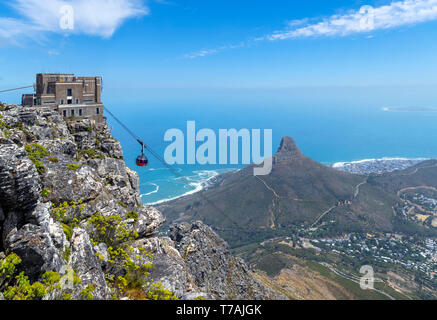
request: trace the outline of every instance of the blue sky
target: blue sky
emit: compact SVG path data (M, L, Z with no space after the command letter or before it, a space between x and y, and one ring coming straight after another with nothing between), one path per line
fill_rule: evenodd
M396 87L421 88L421 95L427 96L429 104L435 101L433 85L437 85L437 0L365 1L343 1L309 0L305 1L229 0L97 0L93 1L77 0L11 0L0 3L0 89L32 84L37 72L72 72L82 75L103 75L106 89L110 89L116 97L118 89L133 88L138 93L142 90L174 88L189 88L190 94L209 88L247 89L254 88L270 90L292 87ZM75 15L73 31L59 29L60 7L71 4Z

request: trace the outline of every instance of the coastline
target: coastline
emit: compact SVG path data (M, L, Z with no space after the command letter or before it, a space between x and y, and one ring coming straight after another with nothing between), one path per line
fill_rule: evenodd
M394 157L385 157L381 158L373 158L357 160L328 163L322 163L325 165L335 169L349 172L355 174L362 174L390 172L397 170L402 170L421 162L431 160L431 158L416 158ZM212 173L212 175L205 179L198 182L193 182L189 184L195 189L190 190L179 195L166 198L156 201L142 203L146 206L151 206L163 204L180 198L194 194L206 189L215 183L215 179L220 176L229 172L234 172L241 169L223 169L225 172L219 172L219 170L203 170L193 171L193 173L206 173L204 172ZM160 187L155 183L149 183L155 186L155 190L147 193L141 194L141 197L150 195L158 192ZM185 178L191 178L189 176Z
M350 164L358 164L374 162L381 161L420 161L418 162L424 161L431 160L431 158L415 158L395 157L385 157L381 158L373 158L357 160L339 162L331 163L328 165L335 168Z
M416 158L394 157L385 157L383 158L365 159L347 162L337 162L330 165L334 169L354 174L368 175L369 174L381 174L396 171L404 170L420 163L432 159L430 158Z
M240 169L230 168L231 169L209 170L197 170L192 172L200 175L205 172L213 174L211 176L198 182L191 182L190 184L194 189L188 191L180 195L175 196L167 198L152 202L142 202L146 206L152 206L161 204L175 200L189 195L194 194L206 189L211 186L215 182L213 180L219 176L226 173L231 172L235 172ZM151 192L140 195L145 196L155 193L159 191L159 185L154 183L150 183L156 186L155 190ZM174 180L180 179L179 177ZM222 170L224 172L218 172ZM190 176L184 178L190 178Z

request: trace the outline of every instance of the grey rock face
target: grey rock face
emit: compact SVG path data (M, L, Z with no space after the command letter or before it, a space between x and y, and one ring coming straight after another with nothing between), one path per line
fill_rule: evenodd
M53 140L49 140L40 142L42 146L46 147L49 153L52 154L57 155L63 158L62 156L66 156L71 159L75 157L77 153L77 149L76 145L72 140L68 139L57 139Z
M19 109L17 113L17 120L31 126L35 124L37 118L35 113L32 109L26 108L21 108L23 109Z
M193 276L196 284L201 291L211 294L220 299L240 299L245 300L250 299L269 299L280 298L256 280L251 274L248 268L243 261L232 256L229 248L226 242L219 237L212 229L198 221L191 224L185 223L171 226L171 237L175 242L176 247L184 259L189 271Z
M299 159L303 159L305 157L300 150L293 139L289 137L283 137L281 141L280 146L277 152L273 157L273 162L276 164L282 162L287 162Z
M137 249L141 248L154 255L152 260L154 267L150 272L151 282L161 282L166 289L171 291L178 297L182 297L187 292L197 292L198 289L194 282L185 265L184 261L174 246L173 241L166 237L155 237L136 241L132 246ZM131 256L139 255L135 250Z
M49 199L57 200L61 202L65 201L69 202L74 201L81 200L85 202L95 199L102 191L103 185L101 180L92 168L86 166L78 168L77 170L73 170L67 169L68 163L55 163L47 165L47 169L43 176L43 183L47 190L52 190L48 198Z
M18 210L23 211L30 209L36 202L40 196L41 188L40 178L32 162L27 158L27 154L24 149L16 145L10 144L1 144L0 149L0 202L4 211Z
M44 273L47 271L55 271L61 274L65 272L66 263L55 246L48 232L42 227L31 224L26 224L19 230L10 232L5 242L6 246L10 252L16 253L22 260L22 262L19 267L20 269L25 271L30 280L35 281Z
M126 171L128 175L130 184L131 184L132 189L138 192L140 191L139 184L139 179L138 174L134 171L131 170L127 167L126 166Z
M123 154L121 146L119 142L109 139L102 141L101 147L102 151L106 153L112 157L118 159L123 159Z
M71 240L71 265L76 274L81 279L81 284L80 289L82 289L90 285L94 286L95 288L93 292L94 299L99 300L109 299L110 295L110 292L105 280L105 276L103 272L99 261L91 243L87 232L80 228L75 228ZM76 299L81 299L81 297L78 289L76 289L74 294Z
M40 226L49 234L52 240L55 247L61 252L62 252L70 245L65 236L62 226L58 222L54 220L50 213L51 206L50 203L43 203L39 202L34 210L26 214L25 220L30 223Z
M165 217L161 213L161 212L151 206L146 208L142 207L140 211L139 218L135 225L135 231L142 237L146 237L151 236L157 233L161 225L165 223Z

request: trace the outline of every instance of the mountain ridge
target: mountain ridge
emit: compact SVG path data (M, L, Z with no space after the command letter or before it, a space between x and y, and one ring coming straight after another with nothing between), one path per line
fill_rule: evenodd
M389 187L387 180L391 180L390 184L394 183L397 172L380 175L369 175L353 174L323 165L305 156L291 137L283 137L277 152L273 157L271 174L264 176L253 176L253 165L249 165L238 171L224 174L217 178L216 183L197 193L158 205L158 207L169 220L188 221L199 219L214 227L222 236L234 246L264 238L274 235L293 230L298 226L308 228L317 228L330 222L328 217L335 218L329 232L339 234L356 231L365 232L392 232L398 230L394 208L401 202L395 186ZM421 183L413 181L419 174L421 169L414 170L423 164L419 164L405 171L414 173L410 175L399 175L407 181L404 186ZM434 174L416 179L432 185L434 175ZM416 230L432 233L436 230L426 230L417 226ZM232 231L235 226L234 222L239 222L240 229ZM425 166L429 163L433 164L434 160L424 161ZM433 165L427 169L433 171ZM251 239L245 242L244 237Z

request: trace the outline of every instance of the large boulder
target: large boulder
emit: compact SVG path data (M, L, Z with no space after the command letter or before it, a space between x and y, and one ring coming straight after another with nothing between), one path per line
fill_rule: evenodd
M139 216L138 220L134 225L134 230L138 233L140 237L148 237L154 235L158 232L160 227L164 224L166 220L160 211L153 207L141 207L139 210Z

